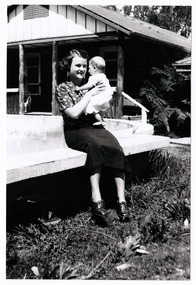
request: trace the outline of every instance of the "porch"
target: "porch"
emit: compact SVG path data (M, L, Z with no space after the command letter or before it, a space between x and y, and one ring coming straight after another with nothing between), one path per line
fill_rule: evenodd
M90 57L97 55L102 56L106 62L106 73L111 85L116 87L116 92L113 104L111 118L121 118L123 114L123 103L122 91L126 92L136 99L139 97L139 91L141 86L146 78L146 74L152 66L161 66L169 61L178 59L190 50L190 41L174 33L135 19L127 17L116 12L97 5L22 5L13 5L8 8L8 41L7 88L18 88L18 94L14 93L8 93L8 113L13 114L24 114L26 101L30 94L32 101L30 111L37 112L51 112L52 115L58 115L58 107L55 100L55 89L56 85L64 81L65 74L61 74L58 69L58 62L65 54L69 50L73 48L81 48L87 50Z

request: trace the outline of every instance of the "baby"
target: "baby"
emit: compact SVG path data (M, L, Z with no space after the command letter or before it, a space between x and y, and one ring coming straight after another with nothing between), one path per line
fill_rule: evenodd
M87 90L91 89L97 85L100 81L104 83L105 89L104 91L99 90L98 94L92 97L89 103L86 108L85 113L85 114L89 114L94 113L95 117L98 122L97 124L104 124L101 116L98 111L103 111L107 110L110 106L109 102L112 98L113 91L105 74L105 61L102 57L98 56L94 56L89 62L89 69L88 71L91 76L89 78L88 82L84 85L80 87L76 86L76 91L85 90L89 91Z

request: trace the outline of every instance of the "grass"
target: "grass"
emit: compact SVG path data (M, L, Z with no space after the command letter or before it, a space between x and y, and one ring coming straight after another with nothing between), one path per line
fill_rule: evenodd
M134 182L127 177L126 186L126 197L128 202L131 220L129 223L121 224L118 219L115 209L108 204L108 210L113 222L109 227L99 226L92 218L87 202L83 208L76 207L75 213L69 213L56 225L45 225L38 222L37 216L42 217L43 212L36 209L36 217L29 212L29 218L26 222L22 219L20 224L15 223L7 231L7 279L73 279L122 280L190 280L190 274L190 147L172 147L152 152L150 156L150 178L144 181ZM62 213L54 207L52 214ZM123 265L128 267L122 271L117 268ZM38 202L33 203L26 203L25 207L34 205Z

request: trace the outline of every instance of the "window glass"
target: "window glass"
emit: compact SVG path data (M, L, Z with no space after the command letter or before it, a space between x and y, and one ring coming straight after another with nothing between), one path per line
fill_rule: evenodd
M118 52L118 48L114 46L110 46L112 47L106 47L101 49L101 56L105 59L106 65L105 71L106 75L110 82L111 86L116 86L117 80L117 70Z
M111 61L107 62L106 60L106 70L105 68L106 72L106 75L107 77L112 79L117 77L117 62L115 61Z
M40 68L40 55L38 54L26 54L25 59L25 88L26 92L30 93L30 95L39 95L41 94L40 77L41 76L40 73L41 73Z
M37 57L32 57L34 56L30 57L27 57L26 61L26 65L29 66L38 66L39 64L39 57L35 56Z
M105 60L116 60L118 55L117 51L106 51L105 50L104 55Z
M28 83L38 83L38 68L36 67L29 67L31 68L27 68L28 76Z
M38 85L34 85L28 84L28 92L29 90L30 94L34 95L32 94L39 94L39 86Z

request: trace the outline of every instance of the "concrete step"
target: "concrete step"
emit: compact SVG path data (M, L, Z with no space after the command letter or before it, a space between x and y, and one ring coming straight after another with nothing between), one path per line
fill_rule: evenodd
M10 156L7 159L7 184L31 178L45 175L62 171L70 169L77 168L85 165L86 158L86 154L82 152L78 151L66 147L57 149L36 152ZM155 149L165 147L169 145L169 138L160 136L145 135L139 134L131 134L127 135L126 133L122 134L123 133L113 132L122 147L125 154L127 156L134 154L145 152Z
M182 138L170 139L170 143L172 144L187 145L191 145L191 138L189 137L186 137Z

